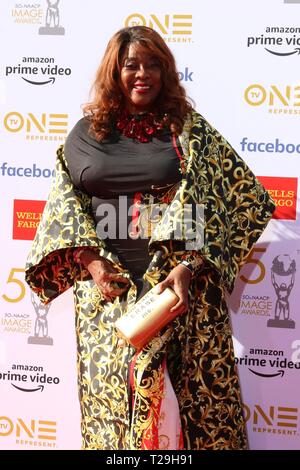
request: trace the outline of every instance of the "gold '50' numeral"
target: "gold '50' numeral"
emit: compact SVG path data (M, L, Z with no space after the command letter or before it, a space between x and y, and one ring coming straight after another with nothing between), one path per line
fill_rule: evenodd
M249 255L247 259L246 264L253 264L257 265L260 269L260 272L258 276L254 279L249 279L247 278L243 275L240 276L240 278L243 282L251 284L256 284L260 282L264 279L266 272L264 264L258 259L254 257L256 251L258 253L262 253L266 252L266 248L253 248Z
M24 297L26 292L24 282L16 277L15 275L18 273L24 273L25 271L24 269L18 268L12 268L9 275L7 282L8 283L13 283L17 285L18 295L15 297L10 297L5 294L2 295L5 301L13 303L21 301Z

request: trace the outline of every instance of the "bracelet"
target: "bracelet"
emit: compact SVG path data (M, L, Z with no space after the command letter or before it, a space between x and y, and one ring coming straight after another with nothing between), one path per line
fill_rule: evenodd
M191 269L193 273L194 274L199 273L204 267L204 261L202 257L199 253L195 252L185 252L187 253L183 255L183 261L191 265Z
M179 263L183 265L187 268L188 268L191 273L192 277L194 274L194 270L192 264L185 260L184 260Z

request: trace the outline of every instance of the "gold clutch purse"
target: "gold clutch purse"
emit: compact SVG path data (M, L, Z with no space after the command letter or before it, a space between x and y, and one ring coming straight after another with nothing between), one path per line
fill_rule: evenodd
M170 309L177 303L179 298L171 288L167 288L160 294L155 294L155 287L148 292L136 303L132 309L115 322L115 326L120 336L129 342L134 347L139 350L153 338L163 327L177 316L177 313L170 312Z

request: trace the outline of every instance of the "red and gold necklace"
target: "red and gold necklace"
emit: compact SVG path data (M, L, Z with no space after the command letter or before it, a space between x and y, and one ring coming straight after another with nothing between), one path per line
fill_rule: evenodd
M160 134L168 129L167 120L167 115L158 115L151 113L135 114L131 114L125 111L117 115L116 125L117 129L125 136L138 140L140 142L149 142L153 136Z

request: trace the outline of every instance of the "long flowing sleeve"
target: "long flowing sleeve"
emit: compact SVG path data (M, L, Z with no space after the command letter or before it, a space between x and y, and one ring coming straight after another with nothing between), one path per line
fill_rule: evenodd
M237 275L245 262L251 250L265 229L275 209L275 205L268 193L247 165L239 156L227 141L214 129L208 123L203 123L206 132L201 131L203 141L201 162L198 171L199 184L207 189L201 196L204 206L205 223L204 228L204 241L202 253L208 257L221 274L225 285L229 293L232 292ZM191 142L191 149L195 148L195 142Z
M72 286L76 277L80 274L80 269L73 259L73 248L82 246L99 248L99 253L105 254L106 250L104 242L98 238L92 213L91 198L86 194L74 187L70 177L64 155L64 147L60 146L57 153L55 176L43 214L27 260L25 271L25 279L33 291L40 297L43 302L47 303Z

